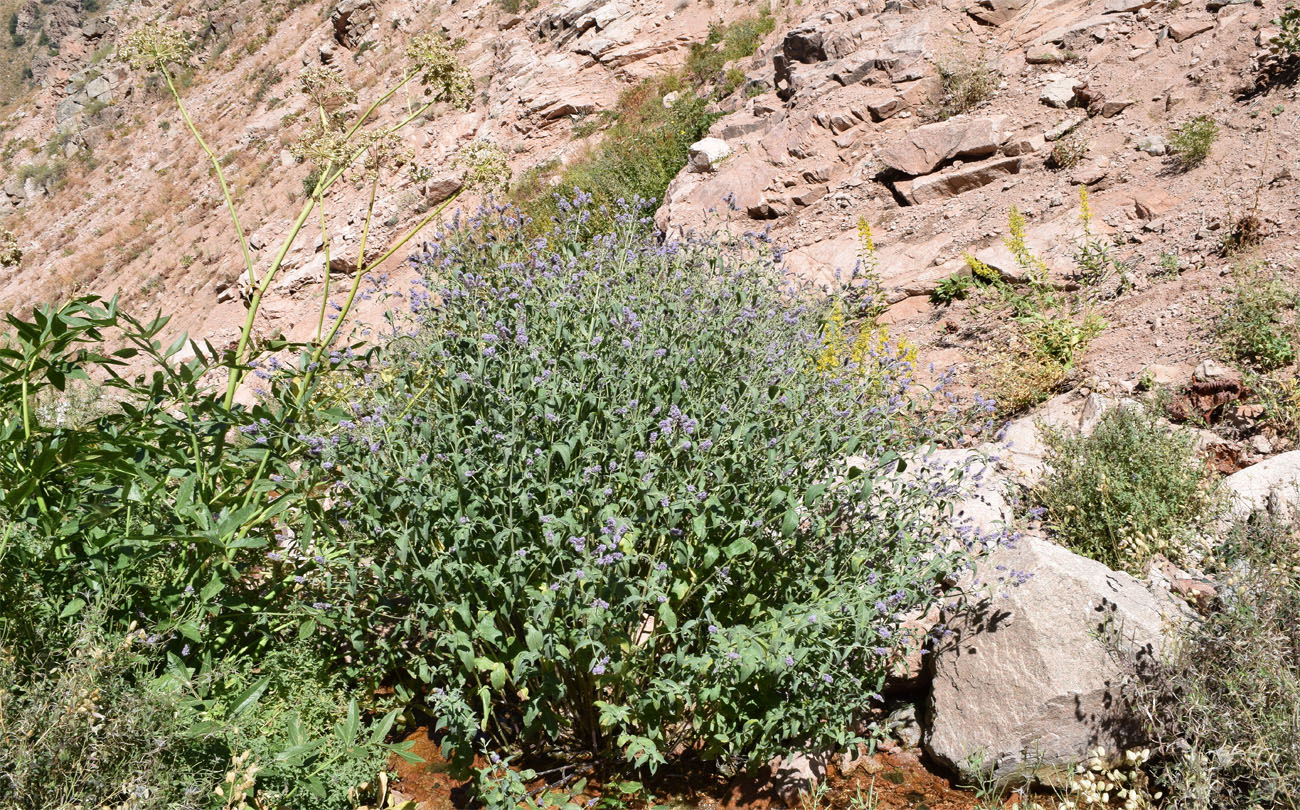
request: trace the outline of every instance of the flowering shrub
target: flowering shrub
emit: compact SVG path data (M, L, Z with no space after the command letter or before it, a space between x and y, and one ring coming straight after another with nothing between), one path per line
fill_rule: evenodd
M1159 419L1153 403L1145 406L1120 405L1105 411L1092 435L1084 437L1050 430L1045 435L1049 471L1035 493L1038 502L1048 510L1048 523L1062 543L1077 552L1115 568L1141 574L1153 554L1160 553L1174 560L1184 559L1193 547L1192 537L1222 511L1222 499L1211 487L1197 452L1195 435L1184 429L1170 429Z
M1149 766L1154 784L1166 795L1166 807L1300 809L1300 747L1297 724L1300 713L1300 542L1294 509L1277 516L1262 512L1235 520L1224 541L1204 563L1220 584L1219 598L1200 621L1183 624L1167 656L1157 661L1133 662L1134 705L1147 720L1153 739L1153 754Z
M555 249L521 238L528 225L501 208L483 213L416 257L439 304L414 294L415 324L368 368L371 395L350 404L336 434L319 439L319 465L335 474L331 496L346 528L320 623L333 629L358 675L395 682L402 697L423 700L456 756L584 752L599 767L650 769L687 754L738 766L796 747L845 741L904 644L902 615L928 607L965 553L944 536L943 505L956 480L903 461L921 440L899 426L914 408L908 364L877 342L868 376L847 356L836 374L817 368L825 306L790 288L766 252L742 245L659 243L625 212L613 232L590 243L565 242ZM573 234L592 213L580 195L560 227Z

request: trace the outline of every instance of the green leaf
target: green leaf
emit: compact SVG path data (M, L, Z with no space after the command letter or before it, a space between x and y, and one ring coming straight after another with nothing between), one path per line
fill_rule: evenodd
M794 509L788 509L783 518L781 530L783 537L788 538L793 536L798 528L799 520L798 515Z
M68 602L61 612L59 618L62 619L78 614L86 605L86 601L79 597L75 597Z
M676 615L667 602L660 604L657 610L657 615L661 623L666 627L669 632L675 632L678 626L678 621Z
M810 508L820 499L827 489L827 483L819 483L808 488L804 495L803 500L805 507Z
M230 715L230 719L237 719L254 707L266 690L272 677L268 675L243 692L234 702Z
M374 727L371 732L369 739L370 744L375 745L382 743L391 729L399 712L399 709L393 709L386 714Z
M414 746L414 741L404 741L397 743L385 746L385 748L408 763L415 764L423 763L427 760L411 751Z
M542 648L544 637L540 630L535 627L530 625L526 630L525 637L525 642L529 651L535 653L540 652Z
M742 537L737 539L727 546L725 550L728 558L734 558L748 553L755 550L756 547L752 540L746 537Z
M360 729L360 720L359 709L356 699L349 700L347 716L336 728L337 739L344 745L351 745L356 738Z
M220 578L214 575L213 579L206 584L199 593L200 601L205 603L211 601L214 596L224 588L224 584Z

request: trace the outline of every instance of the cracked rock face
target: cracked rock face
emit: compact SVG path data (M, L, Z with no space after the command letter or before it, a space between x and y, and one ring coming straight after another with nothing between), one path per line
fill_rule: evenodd
M1141 657L1161 654L1169 622L1181 621L1186 609L1166 595L1154 595L1140 581L1039 538L1025 537L1013 548L999 548L978 572L977 578L992 588L988 598L967 613L948 621L954 635L932 654L933 680L923 745L935 760L969 780L982 769L1000 782L1049 779L1054 771L1070 767L1098 745L1112 752L1141 742L1140 728L1124 709L1121 690L1125 672L1110 653L1110 643ZM1024 571L1032 575L1022 584L1014 584Z

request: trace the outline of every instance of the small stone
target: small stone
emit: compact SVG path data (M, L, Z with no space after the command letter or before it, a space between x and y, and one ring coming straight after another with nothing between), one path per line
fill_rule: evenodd
M1075 97L1074 88L1076 81L1073 77L1066 76L1059 74L1049 74L1047 84L1040 93L1040 101L1049 106L1055 108L1063 109L1069 106Z
M1044 133L1044 137L1046 141L1051 142L1058 140L1082 124L1086 119L1086 115L1078 115L1072 118L1068 118L1062 121Z
M1137 147L1138 150L1154 156L1158 156L1165 155L1168 150L1168 143L1164 137L1159 135L1148 135L1139 140Z
M1110 118L1117 116L1130 106L1136 103L1133 99L1112 100L1108 99L1103 102L1100 109L1101 117Z
M808 206L825 196L828 190L827 185L817 185L792 195L791 199L797 206Z
M1193 377L1199 381L1207 381L1228 378L1234 376L1231 369L1212 359L1205 359L1196 368Z
M1169 36L1176 42L1182 42L1198 34L1211 30L1215 27L1215 22L1211 20L1184 19L1172 22L1168 25Z
M705 138L689 146L688 171L693 172L715 172L719 166L732 152L731 147L724 141L718 138Z

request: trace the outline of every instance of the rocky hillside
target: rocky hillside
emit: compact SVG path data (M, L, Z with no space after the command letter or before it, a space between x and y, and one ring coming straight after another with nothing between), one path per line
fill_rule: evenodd
M1251 255L1288 270L1296 205L1294 88L1268 85L1266 67L1278 4L1209 2L1187 6L1131 0L946 3L819 2L775 7L595 0L528 6L499 2L431 6L410 2L146 4L28 3L15 10L16 37L49 40L30 60L31 76L4 118L4 206L28 258L0 279L0 301L10 308L84 291L120 294L133 303L175 311L185 329L218 338L241 318L232 237L200 155L164 92L114 59L116 41L148 18L180 22L197 45L197 57L182 77L184 98L232 176L255 249L278 241L310 171L288 153L307 103L294 83L301 66L335 65L364 90L394 68L410 35L437 27L466 43L461 55L475 77L476 99L469 113L438 116L409 136L422 179L399 173L382 184L375 249L459 185L450 158L470 139L489 139L507 149L517 178L583 160L630 86L681 67L696 42L720 49L709 33L761 12L773 23L754 54L737 60L703 89L714 98L713 149L674 180L655 221L665 230L717 226L770 231L794 274L825 278L852 267L859 251L858 222L872 225L889 311L883 316L937 366L969 371L973 379L1005 319L983 322L967 303L937 308L930 297L943 280L969 273L968 254L1007 279L1019 272L1002 242L1013 205L1027 219L1026 241L1059 287L1078 287L1074 255L1083 231L1077 187L1089 189L1092 234L1106 245L1111 286L1090 299L1105 324L1071 374L1097 387L1132 386L1150 366L1184 378L1215 343L1211 328L1239 257L1224 257L1223 237L1248 220ZM273 292L263 329L293 334L324 275L320 239L297 250ZM1187 168L1166 154L1173 128L1204 115L1218 130L1206 160ZM333 191L329 231L346 246L357 244L365 194L359 187ZM334 273L353 267L352 257L332 260Z
M706 230L757 234L783 257L787 273L840 295L827 324L801 332L845 369L891 345L926 383L944 383L968 416L959 440L936 457L977 475L979 492L958 505L962 537L1006 542L994 559L992 590L1007 590L994 614L910 616L910 631L933 642L900 673L902 747L923 746L931 762L971 783L987 773L1008 778L1043 763L1066 767L1101 743L1116 752L1140 741L1114 714L1115 685L1130 674L1098 641L1098 621L1117 620L1144 654L1159 650L1167 625L1216 600L1233 581L1212 581L1208 553L1173 554L1173 540L1133 517L1160 511L1182 542L1219 527L1195 461L1204 458L1237 509L1277 506L1300 471L1296 248L1300 247L1299 57L1276 44L1287 35L1300 52L1300 11L1283 31L1280 0L977 0L796 0L764 4L702 0L341 0L327 4L294 0L26 0L11 7L0 91L0 213L24 254L17 266L0 268L0 308L9 311L82 294L118 295L133 309L174 313L173 328L226 346L238 333L247 305L237 242L212 170L166 87L117 56L127 34L154 20L183 29L194 57L175 68L176 90L227 176L258 267L265 270L316 180L293 150L316 111L297 79L304 67L333 67L359 94L353 113L400 75L406 47L419 34L444 32L475 81L469 110L437 107L402 132L408 159L382 176L375 199L363 182L339 182L286 259L258 314L257 333L306 339L315 327L325 286L386 251L416 222L467 184L456 155L482 140L502 148L513 174L509 198L541 217L553 192L591 181L599 203L650 190L646 212L667 240ZM1152 446L1185 440L1153 468L1162 479L1126 507L1121 537L1098 507L1088 529L1110 546L1063 542L1075 498L1137 480ZM1097 468L1070 479L1061 443L1100 431ZM401 250L376 275L399 292L415 277ZM367 295L356 313L363 326L378 324L385 297ZM808 788L827 771L810 756L796 768L796 787ZM414 88L380 114L395 122L419 107ZM533 250L532 233L520 224L519 251ZM483 199L468 193L455 204L466 211ZM831 284L853 275L855 292Z

